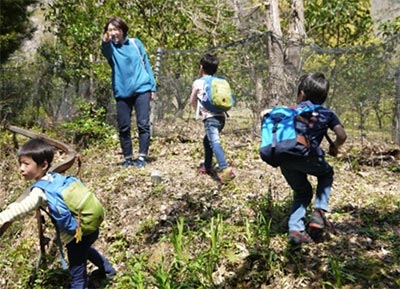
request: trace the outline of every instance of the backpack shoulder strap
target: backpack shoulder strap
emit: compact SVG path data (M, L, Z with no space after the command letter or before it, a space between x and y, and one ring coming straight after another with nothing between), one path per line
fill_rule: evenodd
M70 178L70 177L62 175L58 173L52 172L51 174L53 179L51 180L41 179L35 182L32 186L33 187L37 187L43 189L44 191L53 190L51 191L56 190L57 192L57 188L63 186L67 179Z
M45 179L41 179L37 181L32 185L32 187L36 187L40 188L44 190L46 190L47 187L51 185L52 181ZM58 173L51 173L51 174L53 178L53 180L57 177Z
M143 69L147 69L145 68L145 64L143 58L143 57L136 43L136 39L134 38L129 38L129 42L134 46L138 53L139 57L140 57Z
M300 115L305 112L310 112L316 110L316 109L321 107L323 106L318 104L314 104L310 106L306 106L299 108L297 108L295 109L298 115Z
M213 76L209 75L204 75L206 76L201 76L203 77L199 78L203 80L205 85L207 84L211 84L211 83Z
M63 247L60 234L60 231L53 216L45 209L41 207L39 208L44 212L45 212L52 222L54 226L56 233L56 243L57 243L60 255L60 259L62 267L65 271L68 267L65 258L63 250ZM49 186L54 185L54 182L59 182L65 179L66 177L61 175L57 173L52 173L53 178L53 182L46 180L43 179L39 180L32 185L32 187L36 187L41 188L45 193L47 197L48 190Z

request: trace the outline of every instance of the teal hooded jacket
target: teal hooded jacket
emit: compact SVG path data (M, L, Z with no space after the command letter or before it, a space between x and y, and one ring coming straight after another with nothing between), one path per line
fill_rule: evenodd
M133 96L135 94L147 92L147 91L156 92L156 84L150 63L143 45L139 39L126 37L124 43L115 43L112 41L106 42L102 41L101 46L102 53L106 58L112 70L112 88L114 93L114 97L119 98L125 98ZM133 40L136 46L132 43Z

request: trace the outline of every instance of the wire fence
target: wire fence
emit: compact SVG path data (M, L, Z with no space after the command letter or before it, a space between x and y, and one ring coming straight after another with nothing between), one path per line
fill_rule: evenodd
M396 112L394 108L399 101L399 93L396 89L396 82L400 81L396 73L400 66L398 41L400 37L397 35L378 45L374 44L366 46L349 47L330 49L325 49L313 43L306 45L302 44L303 69L299 71L297 77L306 72L319 71L324 72L331 82L331 89L326 105L336 111L346 126L355 130L363 137L370 132L379 132L386 135L394 135ZM268 91L268 68L271 64L267 57L268 53L267 37L271 36L267 32L217 47L213 47L207 50L176 50L158 51L157 69L159 92L159 100L155 107L156 119L183 117L187 111L188 98L191 90L191 84L198 75L199 60L203 53L209 51L217 53L220 59L219 74L229 80L236 95L237 105L232 112L233 117L229 122L245 122L257 129L258 121L257 108L258 104L257 95L261 87L263 91ZM292 104L295 100L296 83L292 83ZM240 127L240 123L233 126ZM178 67L174 64L179 63Z
M314 44L301 44L303 66L297 77L305 72L320 71L326 74L331 83L331 90L325 105L335 110L346 126L360 131L361 135L371 131L379 131L394 135L396 112L395 108L399 97L396 88L396 71L400 68L398 42L400 36L397 35L381 43L364 46L326 49ZM268 39L270 31L219 46L206 49L181 50L177 49L148 51L157 79L157 99L153 106L153 119L155 126L159 121L190 118L189 98L193 81L198 77L199 63L200 57L206 52L216 53L220 59L218 74L229 81L235 94L236 106L232 109L230 122L236 127L242 127L242 122L254 129L258 121L257 111L258 105L257 94L268 89L268 67L271 63L268 58ZM115 124L115 109L109 80L91 78L69 79L60 77L60 72L67 68L55 63L36 63L34 67L6 66L1 67L1 98L0 103L1 121L8 118L13 118L20 122L22 118L14 108L25 107L31 105L30 113L42 117L40 122L47 121L57 122L71 118L76 112L76 102L83 99L89 101L101 99L101 105L107 108L107 120ZM296 90L296 83L291 83L293 99L294 103ZM103 58L97 65L104 65L105 69L110 69ZM56 78L52 73L56 68L59 72Z

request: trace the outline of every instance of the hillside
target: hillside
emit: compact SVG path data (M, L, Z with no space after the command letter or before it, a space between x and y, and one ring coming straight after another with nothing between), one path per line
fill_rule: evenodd
M258 156L258 138L252 139L250 131L228 126L223 135L223 144L227 152L227 157L238 176L231 184L222 186L210 177L197 174L196 168L202 159L202 127L200 122L188 121L178 124L160 124L159 136L154 137L151 145L150 162L146 169L122 168L116 165L121 160L117 140L112 145L93 147L80 151L82 159L81 177L97 194L107 208L107 217L102 227L101 236L96 244L114 263L118 271L117 278L110 284L93 283L92 288L328 288L398 288L400 284L400 247L399 168L400 164L398 147L393 147L381 135L379 141L365 140L361 142L351 134L338 159L328 158L336 172L328 217L336 224L336 232L325 236L325 242L304 246L301 250L292 251L287 244L287 219L291 201L291 192L279 171L266 165ZM53 284L66 283L67 274L61 270L55 247L47 262L34 281L29 282L38 254L37 230L33 213L21 222L15 222L2 238L0 245L0 288L64 288ZM2 132L1 143L0 208L2 209L19 195L26 185L19 176L11 134ZM162 182L155 186L151 181L151 173L155 170L162 172ZM46 236L51 236L52 226L48 221ZM78 169L76 165L67 172L74 175Z

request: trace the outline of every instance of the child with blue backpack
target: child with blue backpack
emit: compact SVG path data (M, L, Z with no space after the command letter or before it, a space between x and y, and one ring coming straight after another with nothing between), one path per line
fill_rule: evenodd
M18 152L18 159L22 176L27 180L33 180L36 182L31 186L29 194L23 200L10 204L5 210L0 213L0 227L7 223L23 217L29 213L40 208L46 209L48 206L51 214L50 199L55 197L49 191L52 183L59 179L66 179L68 178L54 173L47 172L55 155L52 146L42 139L31 139L22 146ZM102 205L98 205L100 208L98 219L91 222L97 225L85 235L84 224L80 224L82 231L76 234L59 229L57 221L57 236L60 240L66 246L69 263L69 272L71 277L70 284L70 289L82 289L87 288L87 270L86 266L87 260L91 261L98 269L94 270L91 276L96 276L96 278L105 278L109 279L115 276L116 271L107 259L92 246L99 236L99 230L98 225L103 219ZM44 183L50 184L45 191L42 187ZM90 192L87 199L93 198ZM79 182L78 188L83 185Z
M214 153L218 163L219 177L221 183L229 183L235 176L233 169L228 166L223 149L221 145L220 134L225 125L226 113L222 111L207 109L202 105L201 101L204 97L206 93L206 78L212 78L218 69L219 61L217 56L210 54L205 54L200 60L200 64L199 73L201 77L193 82L190 99L191 103L195 110L198 110L204 124L205 130L205 134L203 138L203 145L205 154L204 159L204 163L201 164L198 170L200 174L205 174L212 175L216 172L213 171L212 162Z
M293 245L300 245L303 243L311 243L321 236L324 228L332 228L332 224L327 220L325 214L328 210L329 200L333 181L334 171L325 158L324 153L320 145L329 128L334 132L336 137L334 141L330 143L329 154L333 156L337 156L339 148L345 141L347 137L344 129L339 119L333 111L322 106L317 109L316 118L309 130L310 153L307 157L301 158L293 158L280 164L281 171L286 180L294 192L294 198L288 223L289 231L289 243ZM316 105L322 105L325 101L328 95L329 87L329 82L322 73L314 73L303 75L299 80L296 110ZM309 175L317 177L316 195L307 233L305 220L307 209L311 202L313 197L313 189L307 177Z

